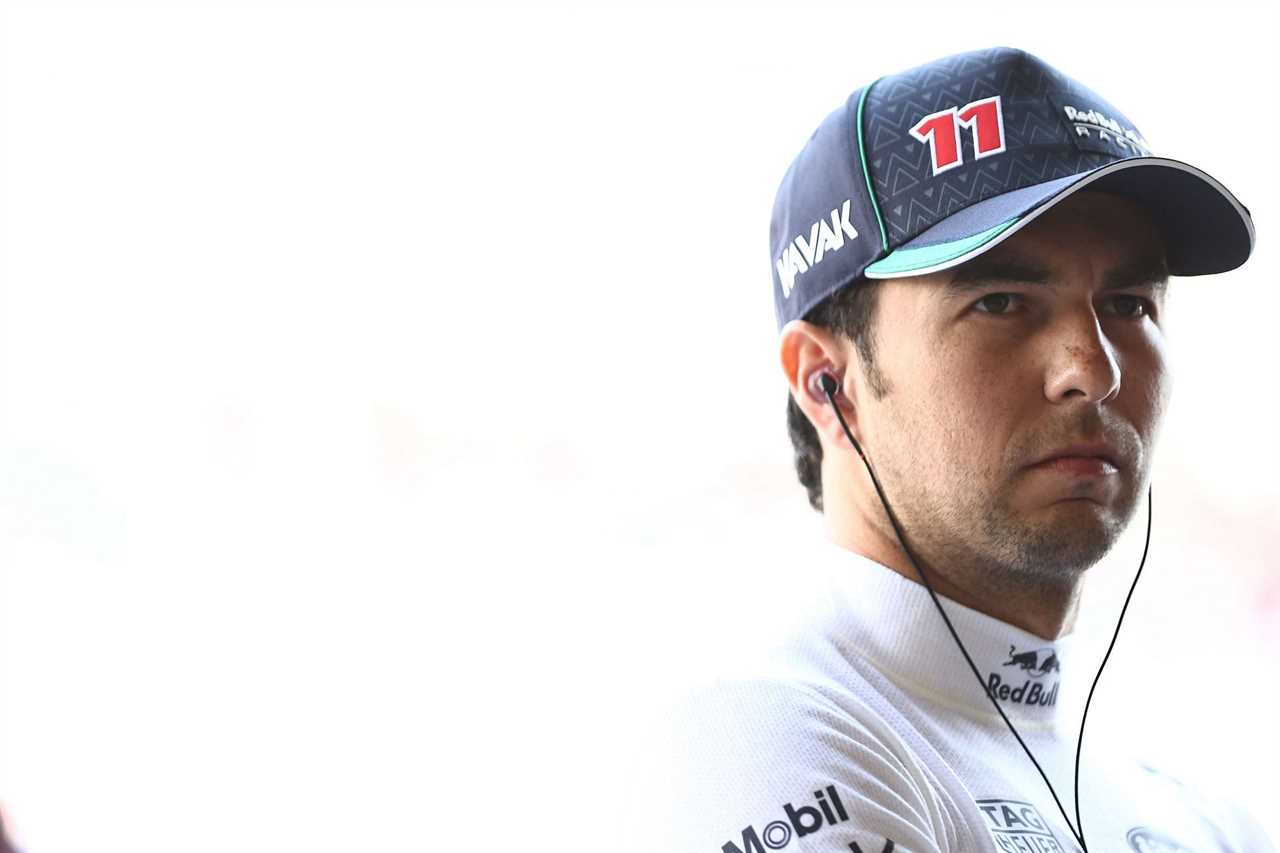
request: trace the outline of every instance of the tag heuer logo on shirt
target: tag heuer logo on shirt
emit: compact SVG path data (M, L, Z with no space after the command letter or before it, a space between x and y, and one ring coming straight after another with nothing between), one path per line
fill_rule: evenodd
M1003 799L982 799L975 802L986 818L989 831L998 850L1010 853L1064 853L1064 849L1060 844L1034 806L1026 802Z

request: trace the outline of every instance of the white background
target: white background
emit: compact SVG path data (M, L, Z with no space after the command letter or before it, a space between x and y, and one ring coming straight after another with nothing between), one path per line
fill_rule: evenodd
M950 52L1007 43L1031 50L1121 105L1159 152L1204 166L1253 210L1259 248L1242 271L1171 286L1176 389L1156 468L1152 554L1090 718L1089 746L1118 736L1247 804L1277 838L1280 605L1277 422L1277 64L1272 13L1230 4L845 4L837 6L455 6L247 3L9 4L3 17L3 289L0 293L0 725L0 799L17 840L31 853L70 851L603 851L624 828L609 819L629 746L646 718L718 646L745 648L785 579L787 542L821 535L791 470L765 242L772 196L784 169L822 117L867 81ZM1102 642L1141 554L1142 516L1095 575L1080 629ZM705 627L728 612L741 633L709 635Z

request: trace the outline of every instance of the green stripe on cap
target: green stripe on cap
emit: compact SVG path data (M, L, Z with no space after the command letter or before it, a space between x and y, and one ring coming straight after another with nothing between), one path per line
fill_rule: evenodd
M900 248L866 268L866 273L881 274L896 274L929 268L961 256L990 241L1017 222L1019 218L1014 218L972 236L949 242L915 248Z
M856 116L857 132L857 139L861 166L867 186L869 200L879 226L882 242L882 250L888 250L888 243L887 234L877 198L867 164L865 142L863 132L863 110L868 94L879 78L864 88L859 99Z

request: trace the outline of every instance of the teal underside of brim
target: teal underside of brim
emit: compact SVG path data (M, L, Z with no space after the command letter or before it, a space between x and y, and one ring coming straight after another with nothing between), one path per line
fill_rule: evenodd
M929 268L961 256L993 239L1018 221L1018 217L966 238L935 245L909 249L901 248L867 267L866 272L880 274L894 274Z

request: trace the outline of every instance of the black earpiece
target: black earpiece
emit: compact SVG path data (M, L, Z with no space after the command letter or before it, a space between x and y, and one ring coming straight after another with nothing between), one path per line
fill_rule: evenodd
M810 375L809 382L809 389L814 398L822 402L828 402L830 397L836 396L839 392L839 383L832 373L826 370L820 370Z

